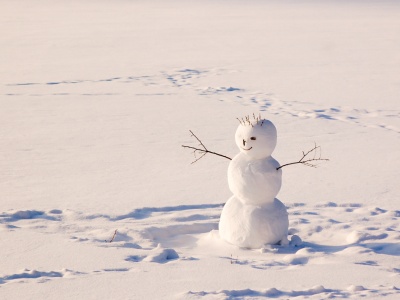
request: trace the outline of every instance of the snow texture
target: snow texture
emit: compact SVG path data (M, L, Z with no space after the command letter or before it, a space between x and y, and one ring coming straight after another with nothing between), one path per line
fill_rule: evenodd
M400 116L399 98L400 2L391 0L353 1L260 1L182 0L120 1L39 0L35 1L3 1L0 10L0 189L0 295L1 299L325 299L333 298L398 300L400 296L400 210L399 206ZM232 157L238 152L233 136L240 117L254 113L272 121L279 132L273 156L282 164L295 161L315 142L322 146L323 156L331 160L315 169L298 166L285 167L279 196L288 211L290 246L266 245L259 249L243 249L225 242L219 235L218 225L225 202L232 196L226 177L229 161L209 154L192 166L192 154L181 144L197 146L188 132L192 130L210 150Z

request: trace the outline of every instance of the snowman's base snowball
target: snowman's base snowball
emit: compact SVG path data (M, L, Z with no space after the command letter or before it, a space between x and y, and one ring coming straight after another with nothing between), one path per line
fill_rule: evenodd
M277 244L281 242L285 243L287 241L288 227L289 226L288 215L286 208L282 202L275 198L273 202L262 206L257 206L244 204L236 197L232 196L225 205L222 212L219 224L219 233L222 239L234 245L245 248L259 249L267 244Z

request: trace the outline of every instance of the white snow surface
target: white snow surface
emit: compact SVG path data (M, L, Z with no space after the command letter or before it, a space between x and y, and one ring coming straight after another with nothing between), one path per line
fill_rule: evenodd
M3 1L0 10L0 198L1 202L0 219L0 299L11 299L310 299L345 298L356 299L398 299L400 295L400 211L399 207L400 115L400 3L396 1L313 1L210 0L198 1L72 0ZM191 166L194 156L180 145L198 145L188 130L193 131L210 150L232 157L237 153L234 137L239 118L254 113L271 120L277 128L278 140L273 155L282 164L297 160L317 142L329 162L322 163L315 169L302 166L284 167L279 199L286 205L289 216L289 235L304 243L287 247L274 246L251 250L235 247L220 239L217 229L223 205L231 195L226 176L229 160L209 154Z

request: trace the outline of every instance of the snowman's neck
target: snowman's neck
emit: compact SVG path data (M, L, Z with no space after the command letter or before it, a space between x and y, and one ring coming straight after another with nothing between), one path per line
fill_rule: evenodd
M261 158L253 158L248 155L244 154L245 159L250 162L255 161L253 162L260 161L267 161L273 159L272 156L269 156Z

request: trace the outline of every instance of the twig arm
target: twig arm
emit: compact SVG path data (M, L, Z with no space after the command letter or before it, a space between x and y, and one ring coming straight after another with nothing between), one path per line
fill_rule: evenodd
M192 136L199 142L199 146L203 147L202 148L191 147L193 146L182 145L183 148L186 148L194 150L193 152L195 156L195 160L192 163L192 164L196 162L202 158L208 153L216 155L227 159L231 160L233 159L229 157L219 153L213 151L209 151L198 137L190 130L191 136ZM198 156L196 159L196 153L198 152L201 154L199 158Z
M306 152L303 151L302 154L303 154L299 161L289 163L281 165L280 167L276 168L276 170L278 170L286 166L297 164L302 164L307 166L316 168L318 166L312 162L319 161L329 161L329 159L321 158L321 147L315 144L314 148ZM313 153L313 157L311 158L312 157L306 158L312 153ZM318 151L319 149L319 157L316 156Z
M212 151L196 148L191 146L183 145L181 146L184 148L193 149L195 152L198 151L202 153L203 155L196 160L196 161L203 157L204 155L208 153L213 154L218 156L223 157L227 159L231 160L233 159L229 157Z

